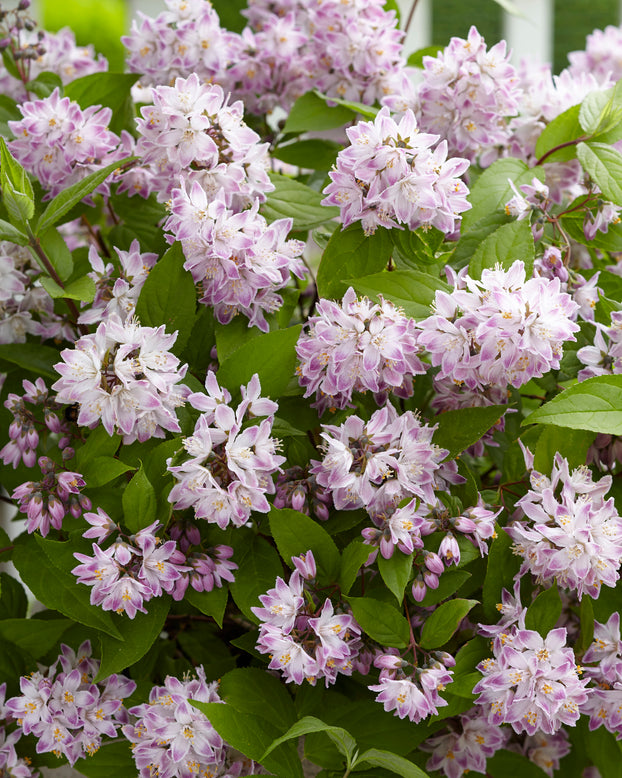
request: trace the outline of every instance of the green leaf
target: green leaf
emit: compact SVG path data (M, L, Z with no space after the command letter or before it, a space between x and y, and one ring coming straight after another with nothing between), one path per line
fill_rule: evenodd
M46 71L41 73L34 79L26 83L25 87L27 91L32 92L38 97L42 99L49 97L56 88L58 88L62 97L63 93L63 85L61 79L58 74Z
M0 136L0 184L3 198L11 223L21 225L30 220L34 214L34 191L28 175L23 167L11 154L4 139Z
M329 170L335 162L338 152L343 149L343 145L330 140L318 139L308 139L276 147L272 152L272 156L291 165L316 170Z
M262 536L254 536L250 533L243 533L240 528L231 539L230 544L234 549L233 559L238 564L238 568L235 572L235 581L230 584L230 591L235 602L242 612L256 624L258 619L249 608L253 607L260 607L259 595L265 594L267 590L274 587L277 577L284 575L280 557L276 550Z
M442 647L453 635L462 620L478 602L476 600L454 599L439 605L427 618L422 628L420 644L424 649L433 649Z
M583 430L570 430L547 424L538 439L534 453L534 468L543 473L549 473L552 468L555 454L559 453L567 459L571 468L575 468L585 464L587 452L594 440L595 433Z
M339 584L343 594L348 594L356 579L358 572L362 565L366 562L373 550L370 546L357 539L353 539L343 551L341 561L341 567L339 577Z
M82 109L95 105L110 107L114 113L121 109L130 93L133 85L140 78L140 74L107 72L94 73L75 79L65 86L64 92L65 96L78 103Z
M622 154L610 145L596 142L579 143L577 150L577 156L582 166L602 191L604 197L618 206L622 206Z
M25 618L28 606L28 600L24 589L20 582L14 577L5 572L0 572L0 620L4 620L14 618ZM3 538L3 545L7 541ZM2 558L5 560L6 556Z
M522 423L554 424L559 427L588 430L614 435L622 435L622 375L604 375L591 378L568 388L530 414Z
M47 620L37 619L15 618L0 621L0 637L5 640L9 640L21 649L37 659L42 657L57 644L62 635L74 623L67 619L51 619Z
M393 229L389 231L394 247L394 258L399 267L400 262L410 268L418 270L422 264L425 267L437 263L436 254L443 244L444 234L435 228L413 230L401 230Z
M88 465L81 473L86 482L87 488L94 488L105 485L119 476L135 468L113 457L107 456L102 456L93 458L88 461Z
M59 362L59 352L51 347L32 343L21 343L19 344L0 344L0 362L4 361L17 366L29 372L56 380L59 376L53 365Z
M43 250L62 281L68 280L73 271L73 259L64 239L58 230L52 227L39 235L39 241Z
M501 591L504 587L511 593L513 577L518 568L518 557L512 553L513 542L507 533L496 528L497 533L489 549L487 570L483 588L483 604L485 615L489 621L497 621L499 614L496 607L500 600Z
M594 612L592 600L589 596L584 595L581 600L579 608L580 622L580 640L576 649L580 652L585 652L589 648L593 641L594 633Z
M391 605L369 597L347 597L355 619L366 633L374 640L385 646L403 648L408 645L410 638L410 632L408 622L404 616Z
M469 572L459 569L451 568L444 571L439 579L439 585L435 590L428 587L426 595L419 605L422 607L429 607L438 603L454 594L471 576Z
M414 318L424 318L432 314L431 306L438 290L449 291L449 286L438 278L416 270L398 270L389 272L387 271L355 279L352 284L357 293L366 295L376 301L381 293L383 298L389 300L402 309L405 315Z
M340 557L339 552L332 538L321 525L308 516L292 509L278 509L272 506L269 517L270 529L280 554L288 565L292 566L291 558L312 551L316 564L319 578L325 583L335 582L338 578L340 567Z
M399 604L401 604L404 596L404 591L412 573L412 565L414 554L405 554L396 549L390 558L386 560L380 553L377 559L378 567L379 571L384 582L387 587L395 596Z
M117 778L134 778L136 774L136 764L133 757L130 742L124 738L116 742L107 742L99 748L97 752L78 762L77 769L79 773L87 778L109 778L113 776Z
M585 134L579 121L580 105L574 105L554 118L545 128L536 142L535 153L538 160L558 146L562 144L584 138ZM577 145L573 144L558 150L547 156L545 162L562 162L574 159L577 155Z
M218 692L221 699L242 713L246 713L259 716L271 722L281 731L287 729L295 722L297 717L295 707L291 697L287 689L280 680L263 669L255 668L236 668L225 675L220 679Z
M269 222L284 218L291 218L293 222L292 228L297 231L305 231L315 228L339 215L339 209L334 206L326 206L320 205L324 195L297 181L276 173L270 173L270 178L275 187L274 191L268 193L267 200L261 207L261 212Z
M293 745L285 743L276 753L264 754L278 735L279 729L264 717L241 712L232 706L220 703L204 703L193 700L192 704L206 715L212 725L223 739L231 746L252 759L263 764L270 772L290 778L302 778L303 774L300 760Z
M76 458L76 462L78 466L78 470L82 473L84 468L87 468L87 464L96 458L103 457L109 458L115 455L121 444L121 437L117 435L109 435L105 429L101 425L90 431L85 443L77 449Z
M295 347L301 332L302 324L286 329L262 334L247 342L222 362L218 371L218 379L220 384L227 387L231 392L238 392L241 386L247 384L255 373L259 376L262 396L278 397L282 395L295 374L297 359Z
M444 46L436 45L432 45L417 50L408 56L407 65L410 67L414 67L422 69L424 67L423 58L427 56L432 57L436 57L438 53L443 51Z
M48 277L43 277L40 279L42 285L51 297L55 299L60 298L71 299L87 302L92 302L95 296L96 289L94 281L87 276L78 279L65 287L61 287L52 279Z
M526 278L531 277L535 252L532 232L527 220L511 222L498 228L486 238L476 251L469 265L469 276L479 280L484 269L493 269L498 263L507 271L517 259L523 261L525 268Z
M190 586L187 588L184 599L204 614L212 617L222 629L224 614L228 598L228 588L226 585L221 587L215 587L211 591L198 592Z
M124 516L124 524L133 532L137 532L153 523L156 519L156 512L157 504L155 491L142 465L132 478L123 492L122 501Z
M505 204L513 197L514 193L508 179L514 182L517 189L524 184L531 184L534 177L544 181L544 170L536 168L529 168L526 163L512 157L497 160L480 175L471 190L468 199L473 207L462 215L461 232L465 232L473 229L478 221L493 212L504 208Z
M136 307L136 314L143 326L157 327L164 324L168 333L178 332L174 350L181 352L189 337L195 320L196 302L196 289L190 272L184 268L185 257L180 243L176 242L152 268L142 288Z
M510 218L503 212L499 211L495 211L480 219L469 231L461 231L461 236L452 254L451 263L456 271L469 264L482 242L500 226L511 223Z
M4 220L0 219L0 240L6 240L21 246L27 245L29 237L16 227Z
M399 755L388 751L376 749L370 749L360 754L357 760L357 766L365 765L369 765L386 769L404 778L428 778L427 774L412 762Z
M353 111L340 105L329 107L324 100L311 90L298 98L292 107L283 129L283 133L298 133L310 131L319 131L341 127L346 123L353 120L355 115Z
M288 729L284 735L274 740L259 760L263 764L265 760L265 757L281 744L289 740L298 738L309 733L321 732L325 732L330 738L339 750L347 759L349 765L356 750L356 741L348 731L342 728L329 725L317 718L312 716L305 716Z
M342 230L336 230L331 237L322 256L317 275L317 284L320 297L337 299L341 298L354 279L358 279L381 270L386 267L393 248L389 231L379 227L373 235L366 236L361 225L357 222Z
M69 618L81 623L120 638L121 634L113 622L110 614L92 606L90 602L90 587L77 584L77 578L67 569L69 565L61 567L52 560L59 559L58 551L72 551L66 548L69 544L44 539L37 535L28 538L21 536L16 540L12 559L24 583L43 604L50 609L58 611Z
M446 411L434 418L438 426L434 434L434 443L442 448L449 450L448 458L453 459L459 454L478 441L492 427L499 422L509 407L505 405L494 405L490 406L466 408Z
M151 647L160 634L169 611L171 599L167 594L153 598L145 604L148 613L137 613L132 620L126 615L114 615L113 619L121 637L120 641L108 635L101 635L101 664L95 682L100 681L115 673L120 673L143 657Z
M327 102L327 104L336 104L348 108L354 113L369 119L374 119L378 113L379 109L364 103L354 101L346 100L332 96L329 96L316 89L314 91L316 95Z
M541 592L529 606L526 613L525 620L526 629L538 631L543 638L551 631L558 620L562 610L562 602L556 585L554 584Z
M51 200L39 218L36 230L36 234L42 234L57 222L85 197L89 195L120 167L132 159L131 157L113 163L99 170L92 173L64 190Z
M613 88L606 90L596 90L587 94L580 106L579 121L584 131L594 139L604 140L603 135L610 135L614 132L614 137L608 138L607 142L612 143L619 139L619 126L622 119L622 85L618 82Z

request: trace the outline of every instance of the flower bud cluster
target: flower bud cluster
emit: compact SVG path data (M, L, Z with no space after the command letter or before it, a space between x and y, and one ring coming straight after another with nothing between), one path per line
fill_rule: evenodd
M305 397L317 395L312 405L321 414L327 409L344 408L349 405L354 392L372 391L378 404L390 393L406 398L413 394L413 376L425 373L425 367L418 356L417 332L414 320L406 317L390 302L382 300L376 305L367 298L358 299L351 286L346 293L341 304L325 299L320 300L316 307L317 314L308 320L306 332L301 333L296 348L300 363L297 369L300 384L305 388Z
M9 125L16 138L8 144L11 152L27 171L35 175L47 191L45 199L49 199L96 170L122 158L119 137L108 129L112 113L111 109L91 106L83 110L78 104L67 97L62 97L56 88L48 98L20 103L18 107L23 117L20 121L10 121ZM104 182L95 190L106 195L110 193L110 183Z
M74 518L79 518L83 510L91 509L91 501L85 496L80 494L81 489L87 484L79 473L62 470L49 457L41 456L38 461L43 477L41 481L28 481L17 487L12 494L12 499L19 501L19 511L27 515L26 531L30 533L39 530L42 536L46 537L51 526L57 530L61 529L63 519L69 511Z
M468 160L456 157L447 159L447 144L444 139L432 150L441 136L420 132L414 113L408 109L398 123L390 117L388 108L384 107L373 121L359 123L346 131L351 144L337 155L336 168L328 173L332 182L325 188L323 204L339 207L343 227L360 220L366 234L373 234L379 225L393 229L405 224L411 231L421 227L434 227L447 234L455 233L459 225L460 213L471 207L467 200L468 189L459 177L469 166Z
M175 408L183 404L187 391L186 386L177 386L185 375L187 366L180 366L178 358L169 351L176 339L178 333L166 334L164 325L157 328L141 326L134 317L123 322L112 312L98 327L95 333L83 336L77 341L74 349L66 349L61 352L62 361L54 366L61 377L52 387L57 393L56 400L61 403L79 403L78 424L93 428L101 422L110 435L118 432L124 435L124 443L128 444L136 440L143 442L152 437L164 437L164 430L179 432L180 428L175 413Z
M19 725L19 732L27 735L32 733L38 740L37 753L53 752L66 758L73 766L78 759L94 754L100 748L102 737L115 738L120 725L128 721L127 712L121 702L137 688L135 682L117 674L110 675L104 682L94 683L100 664L98 660L91 658L91 646L88 640L80 646L77 653L65 645L61 645L61 654L51 667L40 670L20 679L21 694L6 701L6 711Z
M277 578L275 587L259 597L262 607L250 608L261 621L257 645L259 651L270 655L269 669L280 669L286 681L300 684L305 680L313 685L323 677L326 687L335 682L339 673L351 676L361 643L359 637L362 630L342 602L335 607L330 599L325 599L318 590L315 583L317 573L313 553L309 551L299 557L291 558L295 569L287 583L281 577Z
M566 267L563 261L560 249L554 246L549 246L544 252L543 256L536 259L534 263L534 276L552 279L559 278L561 291L568 293L579 307L577 312L577 316L587 321L594 321L594 310L599 298L599 291L597 284L599 277L599 272L594 273L588 280L575 269Z
M294 466L284 469L277 477L275 494L273 500L274 508L292 508L307 515L313 515L319 519L324 521L329 518L329 510L332 505L332 500L329 493L323 488L319 486L314 475L308 472L308 468L303 468L299 466Z
M455 665L455 658L445 652L434 652L427 657L426 661L412 665L400 656L396 650L389 649L386 653L377 655L373 664L380 669L379 683L368 687L372 692L377 692L376 701L383 704L385 711L395 710L395 714L401 719L408 717L414 724L429 716L438 714L438 708L448 705L447 701L439 695L452 680L453 671L446 669Z
M481 389L488 385L506 388L508 384L518 388L530 380L559 367L564 341L575 340L574 333L580 328L573 320L579 307L567 293L562 292L559 279L533 278L526 280L524 263L517 259L507 271L499 267L493 270L484 270L479 281L466 276L466 289L457 288L450 293L437 290L434 305L435 313L420 323L419 343L428 351L433 365L440 366L439 377L463 383L470 389Z
M613 588L619 578L618 569L622 561L622 518L618 515L613 498L604 499L612 484L612 476L605 476L595 483L587 467L582 466L570 472L568 461L557 453L550 478L532 469L530 475L531 489L516 504L519 519L505 529L514 542L514 551L523 558L521 573L531 572L539 583L555 581L562 587L576 591L579 600L586 593L596 600L602 584ZM533 467L533 459L527 451L528 466Z
M8 429L9 440L0 451L0 457L5 465L11 464L15 470L22 461L26 467L33 467L37 460L37 449L39 445L41 433L46 429L48 434L60 435L56 446L62 453L64 461L70 459L74 452L70 447L71 437L71 426L64 416L59 418L58 412L62 407L51 397L44 380L40 377L33 382L25 379L22 384L25 393L21 396L10 392L4 406L13 414L13 420ZM29 408L28 406L42 406L43 421L38 420L41 414Z
M371 515L383 512L391 502L396 505L405 497L414 496L431 503L435 502L434 488L442 488L446 480L461 484L462 478L457 475L455 461L440 465L448 452L432 443L432 436L435 428L421 423L417 416L410 411L400 414L390 404L374 412L368 422L355 415L349 416L341 426L322 425L325 455L322 461L313 461L312 471L319 485L331 492L337 510L353 510L364 506Z
M261 386L256 373L247 386L241 387L242 401L235 410L230 406L231 394L220 387L215 374L209 371L206 380L206 393L197 392L189 395L188 400L193 407L201 412L192 435L183 440L184 453L168 460L167 467L177 481L167 498L180 510L192 508L196 517L218 525L222 530L230 524L239 527L248 522L252 510L266 513L271 509L265 495L276 492L272 476L286 459L276 454L277 442L270 435L277 403L260 396ZM262 422L248 426L247 422L257 416L268 416Z
M155 775L171 778L185 778L189 776L212 776L220 778L235 778L254 774L254 764L245 759L234 756L205 715L193 705L192 701L207 703L222 702L218 694L218 682L207 683L204 668L200 665L195 670L195 677L184 678L183 682L173 676L165 676L164 685L152 687L149 697L149 702L130 708L129 712L136 721L123 725L123 733L131 744L139 778L151 778Z

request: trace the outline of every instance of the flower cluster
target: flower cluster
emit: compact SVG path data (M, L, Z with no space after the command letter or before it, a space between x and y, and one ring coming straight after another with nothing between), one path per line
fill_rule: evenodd
M424 662L412 665L400 656L396 649L385 653L378 654L374 660L374 665L381 669L379 676L379 683L368 687L372 692L377 692L376 701L383 704L385 711L395 710L400 719L408 717L410 721L417 723L428 716L438 714L438 708L449 704L439 694L452 680L452 671L446 669L455 665L455 660L451 655L444 652L435 652Z
M61 452L64 460L72 458L74 451L69 445L71 441L71 432L70 425L64 417L59 417L58 413L62 407L50 395L44 380L40 377L33 382L25 379L22 383L24 395L9 393L4 405L14 417L8 429L9 440L0 451L0 457L5 465L11 464L15 470L22 461L26 467L33 467L37 460L37 448L40 442L41 431L61 436L56 440L56 446ZM38 420L40 415L27 406L41 406L43 411L43 421Z
M280 669L286 681L300 684L305 680L314 686L318 679L324 678L326 687L335 682L339 673L351 676L361 643L359 637L362 630L343 604L339 604L336 610L331 600L322 598L315 586L316 566L312 551L291 559L295 569L287 583L281 577L277 578L275 587L259 597L262 607L255 607L251 609L261 622L257 645L259 651L270 655L269 669Z
M459 778L469 772L486 773L486 759L506 746L509 739L509 731L500 727L491 727L481 709L474 708L459 717L458 726L445 733L430 737L421 745L421 749L432 754L425 765L427 770L442 770L448 778Z
M622 28L611 25L602 30L597 29L587 36L585 50L569 52L568 57L570 64L568 71L574 76L589 75L600 82L608 85L612 82L617 82L622 76L622 65L619 54L622 37Z
M175 408L183 404L187 387L177 385L185 376L186 366L180 366L178 358L169 351L176 339L178 333L166 334L164 325L157 328L141 326L135 318L129 318L124 324L116 314L111 314L98 327L95 333L83 336L77 342L74 349L66 349L61 352L62 361L54 366L61 377L51 388L57 392L56 400L60 403L79 404L77 424L94 428L100 421L110 436L116 432L123 434L125 444L138 440L142 442L152 437L164 437L164 430L179 432L180 428L175 414Z
M29 481L22 484L13 491L12 498L17 501L20 512L27 515L26 531L31 533L37 530L45 537L48 533L51 526L56 529L60 529L64 518L68 512L75 518L79 517L83 510L90 509L91 503L88 497L79 493L86 484L79 473L62 470L48 457L39 457L38 463L43 477L41 481Z
M588 280L575 269L566 267L563 261L560 249L551 245L544 251L543 256L536 259L534 263L534 275L551 279L559 278L561 292L569 293L574 301L579 307L576 315L587 321L594 321L594 311L599 295L597 284L599 277L599 272L594 273Z
M579 381L599 375L608 375L622 373L622 311L612 311L610 327L606 326L600 322L595 322L594 346L585 346L578 350L577 357L586 367L579 371L578 377Z
M619 577L618 569L622 560L622 518L618 515L613 498L604 499L612 484L612 476L605 476L595 483L587 467L582 466L570 472L568 461L557 453L550 478L534 470L530 472L531 489L516 504L518 515L522 519L505 528L514 542L514 551L523 558L521 573L531 572L539 582L557 581L560 586L576 591L580 600L584 592L597 599L602 584L613 587ZM527 450L528 467L533 468L533 458Z
M341 426L322 425L325 454L321 462L315 462L312 471L319 485L331 492L337 510L352 510L364 506L371 514L383 512L390 504L396 505L405 497L414 496L431 503L435 502L434 492L446 479L455 483L462 482L455 469L455 463L441 464L448 452L432 443L434 428L424 424L410 410L400 415L390 404L373 413L368 423L356 415L349 416Z
M585 668L586 673L596 686L591 689L588 701L581 710L590 717L589 727L591 731L603 725L610 732L616 735L618 740L622 738L622 643L620 639L620 614L615 610L605 624L596 621L594 625L594 640L584 655L583 662L596 664Z
M64 755L72 766L79 759L95 753L100 747L103 736L115 738L119 725L127 722L127 712L121 702L137 688L135 682L117 674L110 675L104 682L94 683L100 664L98 660L91 658L91 644L88 640L80 646L77 653L65 645L61 645L61 654L51 667L44 668L20 679L21 694L6 701L6 712L19 723L20 733L27 735L31 733L38 738L37 753L53 752Z
M302 280L306 272L301 256L305 245L300 241L286 238L292 226L292 219L278 219L269 225L258 212L258 199L252 208L236 212L227 207L225 194L221 191L212 197L195 181L189 191L184 187L174 190L170 206L171 214L164 228L173 233L171 240L180 240L186 260L184 264L202 293L199 301L212 307L218 321L226 325L240 312L249 318L249 326L256 326L267 333L269 327L264 314L275 311L282 305L283 299L278 293L289 281L291 272Z
M78 324L92 324L104 321L112 314L116 315L124 322L134 315L136 305L140 292L150 270L155 264L158 258L157 253L141 252L138 240L134 239L127 252L115 247L120 267L116 269L112 262L104 263L94 246L90 246L88 256L92 271L89 275L96 285L96 295L89 309L80 313Z
M111 109L91 106L83 110L78 104L67 97L62 97L56 88L48 98L21 103L18 107L23 117L20 121L10 121L9 125L16 138L9 143L10 151L26 169L37 177L47 191L46 198L51 198L89 174L121 158L120 138L108 129L112 113ZM105 182L96 190L105 194L109 193L109 184Z
M380 226L391 228L404 224L412 231L420 227L434 227L445 233L454 233L459 223L459 214L471 207L466 198L469 190L459 177L469 166L468 160L460 158L447 158L447 143L443 140L432 150L441 136L420 132L413 112L408 110L398 123L389 114L389 110L385 106L372 122L361 122L346 131L351 144L337 155L336 169L329 172L331 182L325 189L323 204L339 206L343 227L360 220L366 234L371 234Z
M151 185L161 201L167 201L175 188L190 188L196 181L211 199L219 191L223 193L226 204L237 211L251 204L257 199L263 203L265 194L274 188L269 179L266 170L268 165L267 144L259 144L259 136L243 122L244 106L239 100L229 105L221 86L202 83L194 72L188 79L177 78L173 86L157 86L152 90L153 104L141 109L142 119L136 119L140 136L135 149L151 174Z
M547 734L554 734L563 724L575 725L580 715L580 707L586 703L588 696L586 689L587 679L580 680L572 649L565 646L567 633L565 628L552 629L545 638L534 631L516 627L511 634L504 634L501 640L494 642L494 658L485 660L477 666L484 677L473 687L474 694L480 694L475 703L483 707L489 725L498 726L503 723L509 723L516 732L526 732L532 736L539 730Z
M319 301L316 307L316 315L308 319L308 331L301 333L296 348L300 363L297 371L300 383L305 389L305 397L316 396L313 406L321 413L328 408L343 408L348 405L355 391L372 391L377 402L387 397L389 392L405 398L413 394L413 376L425 373L425 368L418 356L416 323L402 314L392 303L382 300L376 305L366 298L358 300L351 286L346 293L341 304L325 299Z
M574 334L580 327L572 321L579 306L566 293L560 292L560 279L532 278L526 280L524 263L517 259L507 271L502 269L484 270L480 281L466 277L466 289L455 288L451 293L437 291L434 305L435 313L420 323L419 343L428 350L433 366L440 366L439 377L463 383L470 389L481 389L488 385L504 388L509 384L518 388L534 377L540 377L550 370L559 368L563 341L575 340Z
M129 709L129 713L137 720L123 726L123 733L132 745L133 754L140 778L150 778L155 775L165 778L184 778L188 776L201 775L228 778L254 774L254 765L243 759L236 759L203 713L194 706L191 701L207 703L222 702L217 691L217 682L207 683L204 668L200 666L195 669L196 677L180 680L171 676L166 677L163 686L152 687L149 697L149 702Z
M91 604L118 613L125 613L132 620L138 612L147 613L143 603L160 596L165 592L172 593L178 580L189 568L185 566L185 556L177 550L177 543L173 540L162 543L155 534L161 526L156 521L127 539L118 538L105 550L97 542L92 545L93 557L77 552L73 556L81 563L72 570L78 582L92 587L90 598ZM100 541L120 529L100 507L96 513L85 513L85 519L93 526L83 534L85 538L95 537Z
M193 508L196 517L218 525L222 530L231 523L239 527L247 522L252 510L267 513L270 507L265 495L274 494L275 488L272 476L286 459L276 454L277 443L270 435L277 403L260 396L261 388L256 373L246 387L241 387L242 401L235 410L230 406L231 396L227 390L220 387L215 374L209 371L205 383L206 393L191 393L188 398L191 405L201 412L192 435L183 440L184 453L190 457L179 462L180 456L167 460L167 467L177 481L167 498L178 509ZM258 424L245 425L245 421L256 416L268 416Z
M500 147L507 145L511 135L509 119L518 113L522 94L517 73L510 63L504 40L489 49L475 27L471 27L467 39L454 37L446 48L435 57L423 57L423 80L417 91L415 109L421 128L426 132L437 133L446 140L451 154L464 156L473 161L478 159L480 165L487 166L498 157ZM405 98L397 96L397 104Z

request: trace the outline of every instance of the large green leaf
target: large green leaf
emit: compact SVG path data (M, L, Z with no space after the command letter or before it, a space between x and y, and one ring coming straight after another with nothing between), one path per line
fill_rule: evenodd
M395 596L400 605L403 599L406 586L412 573L412 564L414 554L405 554L396 549L390 558L386 559L380 554L377 560L379 571L384 582L387 587Z
M559 427L588 430L615 435L622 435L622 375L603 375L588 379L565 390L543 405L527 417L523 424L553 424Z
M577 155L584 169L596 183L606 198L618 206L622 206L622 154L610 145L597 142L579 143L577 150Z
M167 594L152 599L145 604L148 613L137 613L132 620L126 615L114 615L114 622L122 638L118 640L108 635L101 634L101 664L96 680L102 680L115 673L119 673L136 662L144 656L159 636L169 611L171 599Z
M452 599L440 605L427 617L422 629L420 645L426 649L436 649L444 645L453 635L462 620L479 601L474 600Z
M348 597L348 601L351 607L355 619L370 637L383 645L400 648L405 648L409 644L410 633L407 619L394 607L384 602L368 597Z
M341 127L356 116L353 111L345 107L338 105L331 107L327 106L325 101L311 90L298 98L292 107L284 127L284 133L298 133L310 131L319 131Z
M71 626L72 622L66 619L37 619L13 618L0 621L0 639L10 641L32 656L37 659L45 655L50 649L54 647L64 632Z
M195 318L196 302L196 291L192 275L183 267L185 259L181 245L178 241L170 248L151 270L142 288L136 307L136 314L143 326L157 327L164 324L168 333L178 332L174 347L176 352L181 353L191 333Z
M255 668L235 668L222 677L219 683L219 695L225 702L241 712L260 716L268 720L280 730L284 730L291 726L296 720L296 711L291 696L281 681L273 675L263 669Z
M124 516L124 524L133 532L137 532L153 523L156 519L157 500L154 488L141 465L124 490L122 497L122 501Z
M478 441L492 427L502 418L508 406L500 405L494 405L445 411L433 419L439 424L434 434L434 443L442 448L449 449L449 458L454 458L463 451Z
M117 741L104 743L95 754L91 755L84 759L80 759L76 765L76 771L87 778L109 778L113 776L117 778L136 778L136 764L132 754L130 742L125 737Z
M308 139L276 147L272 153L273 157L292 165L315 170L329 170L335 162L338 152L344 147L334 141L319 139Z
M379 271L386 267L393 248L390 236L386 229L379 227L373 235L366 236L359 221L343 230L336 230L331 237L324 251L317 274L317 285L320 296L327 298L341 298L352 281Z
M308 516L292 509L279 509L272 507L270 513L270 528L278 549L285 562L291 565L291 557L298 556L312 550L320 579L325 583L335 582L338 578L340 567L340 557L339 552L332 538L320 524Z
M483 604L485 615L491 622L497 620L498 616L497 606L500 602L500 598L502 587L512 592L512 580L519 567L518 558L512 551L512 541L509 535L504 531L498 529L489 550L487 570L483 588Z
M19 344L0 344L0 365L3 361L17 366L31 373L54 379L60 378L53 365L60 361L58 351L50 347L33 343Z
M204 614L212 617L222 629L224 613L227 604L228 596L228 588L226 585L222 587L216 587L209 591L198 592L189 585L184 599Z
M339 584L343 594L348 594L356 579L358 572L362 565L366 562L373 550L369 545L365 544L360 539L353 539L342 552L341 567L339 577Z
M424 318L430 315L432 311L431 307L437 291L450 291L450 287L443 281L431 275L415 270L399 270L390 272L386 271L353 280L352 285L357 292L368 296L372 299L377 299L379 294L403 310L404 314L412 318Z
M574 105L554 118L545 128L537 140L535 151L536 156L539 160L547 154L545 162L561 162L576 158L577 153L577 144L570 142L587 137L579 121L580 105ZM559 146L563 146L558 150L552 151ZM570 144L565 146L562 144Z
M85 197L89 195L120 167L133 158L127 158L112 163L100 170L94 172L65 189L50 201L45 210L39 218L36 230L37 234L42 234L56 223L78 203Z
M230 586L230 590L235 602L242 612L251 620L257 624L258 619L250 609L260 606L259 596L275 586L276 578L283 575L283 567L277 551L262 536L254 536L249 532L237 530L230 542L234 549L233 559L238 564L238 568L235 572L235 581Z
M297 358L295 347L301 332L302 324L286 329L262 334L248 341L223 361L218 371L218 379L220 384L227 387L231 392L237 392L241 386L247 384L255 373L259 376L263 396L278 397L284 393L295 373Z
M325 732L333 742L341 753L347 758L349 765L356 750L356 741L348 731L343 728L329 725L317 718L312 716L305 716L290 727L286 733L272 742L264 754L260 761L263 763L266 756L280 745L292 739L296 739L303 735L319 732Z
M480 278L484 269L493 269L498 263L507 271L515 261L520 260L525 264L526 279L531 276L535 252L532 231L526 219L522 221L514 221L501 226L491 233L477 249L469 264L469 275L473 278Z
M562 610L562 602L556 585L553 584L539 594L527 609L525 620L526 629L537 631L544 637L553 629L558 620Z
M23 167L11 154L4 139L0 136L0 183L3 201L12 224L22 226L33 217L35 208L34 203L34 191L28 175Z
M405 758L394 753L388 751L377 749L370 749L360 754L357 760L357 765L369 765L384 768L404 778L428 778L427 774L416 765Z
M295 180L279 174L271 173L270 178L275 187L274 191L268 193L267 200L261 207L261 212L269 222L282 218L291 218L293 222L292 228L297 231L305 231L315 228L337 216L340 210L336 207L320 205L324 195Z

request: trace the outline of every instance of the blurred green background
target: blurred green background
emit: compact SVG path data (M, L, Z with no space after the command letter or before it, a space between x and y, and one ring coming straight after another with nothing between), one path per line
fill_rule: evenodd
M72 26L80 44L91 43L109 59L113 70L122 70L124 49L118 38L129 28L130 4L123 0L39 0L39 16L45 29L56 30L66 25ZM556 73L567 65L567 51L584 48L586 35L594 29L620 23L620 0L554 0L554 69ZM502 9L492 0L432 0L432 43L445 44L452 35L465 37L474 22L490 46L502 38ZM133 4L152 14L164 9L164 0L139 0ZM237 15L238 0L225 0L215 4L222 13L230 5Z

